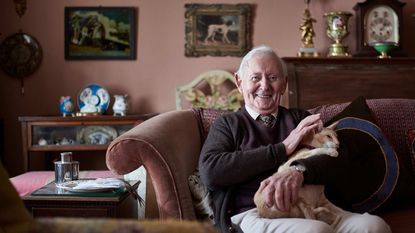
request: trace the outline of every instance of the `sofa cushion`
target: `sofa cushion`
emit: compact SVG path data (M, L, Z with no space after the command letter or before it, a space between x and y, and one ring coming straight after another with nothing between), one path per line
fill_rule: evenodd
M393 147L398 158L399 166L399 175L397 183L393 191L388 200L379 206L377 212L389 209L395 209L401 206L412 204L415 202L414 196L415 194L415 185L413 169L412 165L413 161L410 155L408 143L406 139L406 134L409 128L415 128L415 100L407 99L370 99L365 101L370 110L372 120L382 129L383 136ZM312 113L321 113L321 115L323 122L327 122L346 108L350 103L342 103L340 104L332 104L320 106L309 110Z
M26 209L17 192L12 185L9 180L9 178L1 163L0 164L0 214L0 232L13 232L17 233L24 232L29 232L29 229L35 228L36 224L34 220Z
M204 221L209 221L213 223L214 223L214 219L212 205L212 200L209 192L207 188L203 183L200 177L199 171L197 169L195 172L188 177L188 181L190 192L191 190L193 204L195 208L196 216L199 220Z
M341 112L326 123L328 125L335 121L339 121L336 128L340 143L347 146L348 154L350 163L349 168L352 172L348 175L346 183L341 183L343 185L332 185L337 194L339 190L344 190L342 199L347 203L352 210L358 212L364 212L373 211L379 207L388 200L394 190L398 180L399 174L399 163L398 158L392 146L382 131L377 125L365 100L363 97L359 97L351 103ZM331 190L329 185L328 192ZM356 189L357 192L351 191Z
M410 150L411 156L415 158L415 129L411 129L407 131L407 138Z
M197 120L198 126L199 127L201 143L203 144L205 140L207 137L211 124L220 116L227 113L231 113L231 111L202 108L193 108L191 109Z
M415 157L410 157L410 149L406 137L407 131L411 129L415 129L415 99L408 99L390 98L388 99L367 99L366 101L378 126L382 129L384 133L392 144L400 159L402 161L401 166L408 172L410 176L414 176L415 164ZM321 117L324 123L329 120L344 109L350 103L342 103L340 104L332 104L324 105L308 110L312 113L321 113Z

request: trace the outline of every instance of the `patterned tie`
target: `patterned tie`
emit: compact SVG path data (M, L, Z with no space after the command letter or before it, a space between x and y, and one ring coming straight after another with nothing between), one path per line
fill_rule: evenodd
M265 125L267 127L272 127L275 123L275 117L271 114L269 114L263 115L262 114L258 116L258 121Z

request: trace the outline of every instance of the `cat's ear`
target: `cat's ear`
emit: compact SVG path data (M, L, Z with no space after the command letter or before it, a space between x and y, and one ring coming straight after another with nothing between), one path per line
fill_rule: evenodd
M333 123L326 128L328 128L334 130L337 125L339 122L340 121L337 121Z

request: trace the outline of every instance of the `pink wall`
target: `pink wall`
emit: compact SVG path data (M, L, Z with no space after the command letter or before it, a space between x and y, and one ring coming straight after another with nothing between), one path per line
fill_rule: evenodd
M248 0L244 1L230 0L192 0L126 0L122 1L62 0L45 0L27 1L27 13L20 19L15 12L12 0L0 2L0 41L21 29L37 38L43 49L43 60L39 69L25 80L25 96L20 95L20 82L0 72L0 115L5 121L6 148L5 164L12 176L23 171L21 150L20 127L16 117L26 115L57 115L60 95L70 95L75 100L80 89L91 83L97 83L107 88L110 94L129 94L131 103L130 113L164 112L175 109L175 87L186 83L202 72L212 69L224 69L234 72L240 60L240 57L209 57L189 58L184 56L184 15L186 3L255 3L252 24L253 45L266 44L276 49L281 56L294 56L301 45L299 26L305 5L302 0ZM132 6L138 8L137 60L129 61L65 61L64 56L64 7L69 6ZM325 26L322 15L329 11L351 11L354 15L353 6L360 1L326 0L311 0L311 14L317 21L314 26L316 33L314 41L319 52L326 54L330 42L325 33ZM415 35L413 14L415 10L415 1L408 1L404 9L404 29L403 44L409 55L415 55L415 47L411 44L414 40ZM349 22L351 33L344 42L353 54L355 47L355 19L353 16Z

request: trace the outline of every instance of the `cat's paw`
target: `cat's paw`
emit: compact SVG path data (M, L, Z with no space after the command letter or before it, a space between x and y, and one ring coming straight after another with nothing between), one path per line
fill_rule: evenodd
M327 154L332 157L337 157L338 156L338 152L336 148L327 148Z

